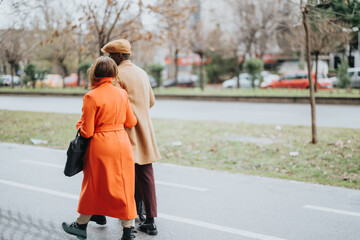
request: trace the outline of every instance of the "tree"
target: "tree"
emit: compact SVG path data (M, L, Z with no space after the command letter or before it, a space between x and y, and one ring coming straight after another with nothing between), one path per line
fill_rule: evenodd
M170 67L173 64L172 59L174 59L174 63L175 67L174 72L175 83L177 86L178 66L178 57L181 50L186 49L190 47L190 39L191 29L189 23L189 18L194 12L198 6L189 4L188 1L172 0L157 0L154 5L149 5L148 7L152 12L156 13L159 18L159 22L160 28L163 33L164 37L164 41L166 41L169 48L170 56Z
M349 73L348 75L347 69L349 68L348 61L346 57L342 57L341 59L341 63L338 67L337 73L337 77L339 81L338 86L342 88L347 88L350 84L351 83Z
M323 0L320 4L316 5L316 10L322 12L323 15L327 15L330 19L330 23L336 26L340 25L344 28L348 27L349 28L360 27L360 4L358 0ZM358 47L358 37L357 32L353 31L353 32L349 31L350 33L349 46L350 44L349 53L349 59L351 56L351 50Z
M263 69L263 64L262 60L255 58L250 58L245 61L244 67L247 73L251 76L252 87L254 90L255 86L255 82L256 78L260 76L260 74Z
M11 29L9 33L8 33L3 41L2 41L0 49L0 53L6 61L10 66L11 80L11 86L13 89L14 85L14 81L13 77L16 73L16 67L22 59L23 57L23 52L25 52L27 48L26 47L25 41L21 41L24 34L24 30L22 29Z
M231 73L231 63L227 57L228 57L225 53L227 44L224 44L225 39L224 38L224 33L219 23L217 23L215 27L210 32L205 32L202 27L198 34L199 35L196 39L198 47L195 47L202 50L203 58L209 59L210 59L210 63L205 64L203 59L202 60L201 68L205 67L205 71L209 83L219 83L221 79L222 75ZM238 65L238 60L236 56L236 61ZM199 70L202 74L203 69Z
M103 2L99 3L95 1L87 1L87 4L81 5L86 17L80 17L79 20L86 24L92 35L95 36L95 49L98 49L99 56L103 54L100 51L103 46L110 41L119 37L128 39L131 43L150 35L147 33L141 34L142 23L140 18L143 5L141 0L138 1L137 5L138 11L134 14L130 14L129 9L133 6L133 1L127 0L120 1L112 0L107 0L105 4Z
M262 57L263 54L270 49L273 49L275 44L277 44L276 39L277 32L281 30L281 24L292 16L285 10L289 8L289 3L285 1L269 0L256 1L248 0L227 0L234 10L235 16L235 25L236 31L233 31L232 41L237 47L241 47L245 56L248 55L254 57L257 53Z
M35 78L36 72L36 65L35 65L31 63L30 63L26 65L24 69L25 75L26 73L25 80L27 82L32 82L33 89L34 87L35 89L35 84L36 76Z
M314 86L312 76L311 60L310 39L309 26L308 19L310 0L308 0L308 4L304 6L303 5L303 1L301 0L300 10L302 14L303 18L303 24L305 32L306 55L307 60L308 74L310 94L311 115L312 121L312 139L311 143L315 144L317 143L316 124L315 105L315 101Z
M317 87L318 63L318 59L320 54L333 52L339 49L348 43L349 38L348 34L343 32L341 28L334 26L331 22L333 18L333 14L319 10L318 6L311 8L311 13L309 16L309 23L311 27L309 29L310 38L312 51L315 56L315 92L317 92Z
M232 58L228 58L218 53L213 53L212 55L208 55L208 56L211 61L210 63L205 66L205 70L207 74L208 80L209 78L209 83L219 83L224 77L224 76L228 78L229 76L234 75L234 72L232 64L235 60Z
M164 69L164 66L160 64L152 64L149 66L149 70L150 74L151 75L155 78L157 85L157 86L161 86L162 85L161 78L161 74Z

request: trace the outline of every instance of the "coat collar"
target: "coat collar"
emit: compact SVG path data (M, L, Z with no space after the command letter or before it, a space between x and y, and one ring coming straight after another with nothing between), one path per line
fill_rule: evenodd
M104 77L99 81L95 82L93 86L90 88L94 89L105 83L110 83L111 85L113 81L113 77Z
M132 64L131 60L125 60L121 62L119 66L120 67L122 67L128 65L132 65Z

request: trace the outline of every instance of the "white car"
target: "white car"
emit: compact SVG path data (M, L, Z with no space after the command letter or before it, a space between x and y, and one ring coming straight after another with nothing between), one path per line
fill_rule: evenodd
M356 67L358 68L350 68L347 70L347 74L348 73L350 77L351 83L352 88L360 88L360 67Z
M240 87L241 88L252 88L251 80L251 76L247 73L241 73L240 75L239 73ZM236 77L234 77L230 79L223 82L222 85L223 88L237 88L237 81ZM259 82L259 81L257 78L255 81L255 86L258 86Z
M0 78L0 85L3 86L11 86L12 80L12 76L10 75L1 75ZM13 76L14 85L16 85L14 86L20 85L20 77L16 76Z
M261 84L260 83L260 87L263 87L274 81L278 81L280 78L280 76L276 74L272 74L267 72L262 72L263 80Z

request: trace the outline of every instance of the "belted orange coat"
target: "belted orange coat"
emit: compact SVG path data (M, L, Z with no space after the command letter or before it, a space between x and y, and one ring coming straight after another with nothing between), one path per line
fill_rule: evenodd
M155 135L150 115L150 109L155 103L155 98L146 72L134 64L129 59L121 62L118 68L119 71L118 75L119 79L116 85L126 90L130 100L131 106L138 121L137 125L133 128L126 130L129 136L133 148L135 163L142 165L152 163L160 159L160 154L156 142Z
M84 162L83 173L84 174L78 208L79 213L87 215L103 215L126 220L136 218L136 207L134 197L135 182L135 177L133 153L128 135L123 127L130 128L136 126L137 120L132 111L128 97L125 91L112 85L112 78L102 78L91 91L84 96L83 101L82 115L80 120L77 124L77 128L81 127L81 136L91 138L87 150L83 159Z

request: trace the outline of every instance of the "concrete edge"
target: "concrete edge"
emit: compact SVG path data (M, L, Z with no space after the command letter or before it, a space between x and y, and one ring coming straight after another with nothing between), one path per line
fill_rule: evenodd
M209 96L203 95L205 96L183 95L156 95L156 99L181 100L209 101L228 102L242 102L265 103L284 103L291 104L289 103L306 104L310 104L310 97L293 96L295 97L275 96ZM360 97L356 98L332 97L316 97L316 104L343 105L360 105Z
M227 102L242 102L265 103L286 103L309 104L310 102L309 97L301 96L288 97L284 96L225 96L195 95L179 95L159 94L154 95L157 99L178 100L210 101ZM342 105L360 105L360 97L316 97L316 104ZM52 96L75 97L82 97L85 93L62 93L40 92L1 92L0 90L0 95L27 96Z

